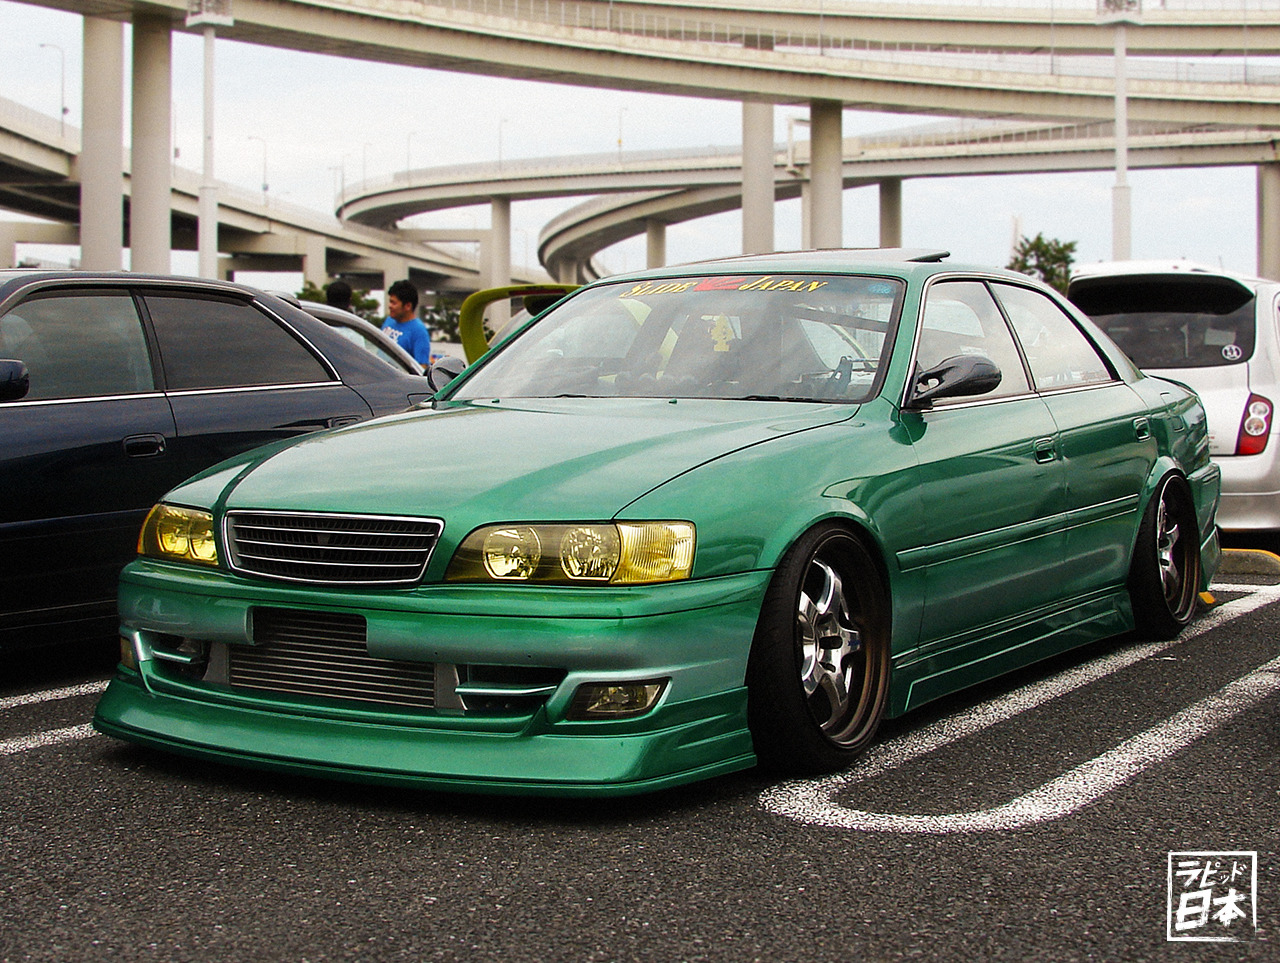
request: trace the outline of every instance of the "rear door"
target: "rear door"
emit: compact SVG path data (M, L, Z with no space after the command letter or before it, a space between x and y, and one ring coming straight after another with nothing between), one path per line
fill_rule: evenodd
M1143 372L1188 384L1199 394L1207 412L1211 456L1235 455L1237 438L1252 389L1274 404L1280 404L1267 375L1277 362L1260 357L1262 345L1271 341L1257 335L1258 304L1254 290L1235 278L1199 272L1165 273L1083 276L1072 281L1069 298L1110 336ZM1268 304L1261 313L1263 323L1274 324L1273 308ZM1260 384L1252 369L1260 362L1264 376Z
M65 639L111 630L118 573L133 555L142 517L159 495L181 477L173 455L175 428L169 405L157 386L148 341L133 298L126 288L46 290L11 307L0 318L0 358L23 360L30 372L31 387L25 399L0 404L0 566L0 645L30 641L38 628L64 622L57 637Z
M1129 386L1117 378L1103 357L1071 317L1048 294L1010 283L994 283L992 287L1013 326L1027 359L1035 385L1053 417L1059 436L1058 450L1065 474L1066 546L1061 587L1066 597L1080 597L1121 584L1127 579L1130 553L1142 508L1140 497L1157 455L1157 443L1145 404Z
M177 433L175 454L189 476L218 461L257 446L323 428L353 423L373 414L359 394L341 382L326 360L281 320L269 314L250 299L229 295L149 289L141 295L155 332Z

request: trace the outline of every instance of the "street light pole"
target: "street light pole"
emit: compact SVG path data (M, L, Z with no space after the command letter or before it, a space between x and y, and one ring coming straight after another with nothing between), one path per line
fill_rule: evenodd
M247 139L253 141L259 141L262 145L262 154L263 158L262 169L262 189L264 206L267 202L268 187L267 168L267 144L264 138L254 135L249 135Z
M198 275L205 278L216 278L218 274L218 188L215 173L215 51L216 27L234 25L230 0L189 0L186 22L187 27L201 27L203 36L203 97L202 120L203 147L201 184L199 189L197 239Z
M58 52L60 63L60 136L65 138L65 122L68 109L66 102L66 63L65 52L60 45L51 43L40 43L38 47L52 49Z
M1131 190L1127 180L1128 162L1127 67L1127 26L1141 24L1141 0L1098 0L1099 24L1114 26L1115 121L1115 181L1112 194L1112 260L1128 260L1132 257L1131 222Z

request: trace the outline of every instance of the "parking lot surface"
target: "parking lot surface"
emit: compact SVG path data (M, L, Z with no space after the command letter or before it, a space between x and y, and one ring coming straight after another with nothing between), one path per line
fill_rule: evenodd
M14 680L0 682L1 960L814 960L1276 960L1280 907L1276 833L1280 808L1280 576L1226 572L1214 586L1218 604L1169 644L1128 637L1091 646L928 707L884 726L878 743L852 770L835 778L778 783L751 772L642 798L574 801L449 795L305 780L190 761L111 741L86 725L109 670L107 653L27 659Z

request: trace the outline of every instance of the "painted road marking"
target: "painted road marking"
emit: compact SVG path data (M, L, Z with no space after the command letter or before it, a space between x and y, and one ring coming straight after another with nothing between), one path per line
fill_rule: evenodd
M784 783L762 793L760 800L765 809L806 823L837 828L908 833L948 833L1020 828L1068 815L1209 732L1239 712L1280 690L1280 659L1269 662L1167 720L1039 788L1001 806L976 812L928 816L878 813L844 807L833 799L839 792L957 740L1015 716L1134 663L1153 656L1280 599L1280 586L1218 585L1217 590L1250 593L1210 611L1175 641L1137 646L1065 672L873 748L851 771L830 777Z
M0 741L0 756L15 754L31 750L84 739L98 734L88 723L76 726L42 732L29 736Z
M107 681L100 681L63 688L48 690L15 696L0 698L0 711L21 706L101 693L107 688Z
M35 749L86 738L97 734L89 724L83 724L0 741L0 756L11 755ZM0 698L0 711L24 706L101 693L108 686L106 680L9 697Z

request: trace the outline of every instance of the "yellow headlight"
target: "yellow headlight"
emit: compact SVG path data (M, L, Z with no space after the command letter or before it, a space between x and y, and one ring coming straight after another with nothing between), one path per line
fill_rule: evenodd
M482 555L484 568L492 578L500 580L528 580L535 574L542 557L541 543L535 530L527 525L490 530L484 537Z
M644 523L620 523L618 527L622 538L622 562L613 578L616 583L643 583L687 579L692 568L694 548L694 525L681 522L648 522Z
M459 547L445 577L450 581L513 581L552 584L640 584L686 579L692 571L695 541L695 527L689 522L629 522L623 523L539 524L490 526L473 531Z
M159 503L148 514L139 537L138 553L146 556L187 561L216 566L218 562L212 515L207 512Z

